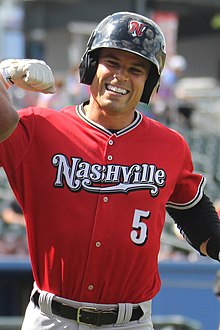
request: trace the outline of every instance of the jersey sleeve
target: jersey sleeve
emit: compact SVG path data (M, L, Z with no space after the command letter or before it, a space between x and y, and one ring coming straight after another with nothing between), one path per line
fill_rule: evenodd
M171 195L167 204L167 207L175 208L181 210L188 209L196 205L201 199L203 195L206 182L205 176L204 178L200 173L195 173L190 150L187 143L183 138L183 150L184 160L180 170L179 176L178 177L173 191Z
M13 172L17 167L25 156L31 143L33 137L34 129L34 117L32 108L27 108L18 111L20 118L20 120L14 132L5 140L0 144L0 166L4 168L7 173Z

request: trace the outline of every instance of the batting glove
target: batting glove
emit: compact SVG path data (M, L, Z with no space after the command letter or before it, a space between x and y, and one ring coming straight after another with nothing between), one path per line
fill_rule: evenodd
M31 59L9 59L7 60L3 60L0 64L0 79L7 89L12 85L15 84L16 86L29 91L41 92L47 94L49 93L52 94L55 92L55 80L51 69L45 62L41 60Z

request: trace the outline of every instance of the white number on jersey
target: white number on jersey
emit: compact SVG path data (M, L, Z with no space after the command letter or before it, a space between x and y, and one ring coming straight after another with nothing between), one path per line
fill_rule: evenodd
M148 235L148 228L146 223L142 221L144 219L142 218L148 219L150 215L150 211L137 210L137 208L134 213L134 215L132 227L133 229L130 236L133 242L138 245L142 245L146 242Z

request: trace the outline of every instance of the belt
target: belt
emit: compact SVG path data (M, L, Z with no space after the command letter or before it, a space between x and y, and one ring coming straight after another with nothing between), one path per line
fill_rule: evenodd
M52 307L52 313L59 316L77 321L78 323L97 326L115 324L117 320L118 316L118 308L112 308L108 310L98 310L97 308L88 306L82 307L77 308L63 304L52 299L51 309ZM130 321L139 320L143 313L142 309L138 306L133 307L132 315ZM37 290L33 295L32 299L35 305L39 307L38 299L39 299L40 294Z

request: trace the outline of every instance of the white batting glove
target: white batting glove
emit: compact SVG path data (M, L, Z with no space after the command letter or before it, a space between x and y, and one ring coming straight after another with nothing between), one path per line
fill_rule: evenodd
M7 89L14 84L19 87L25 90L46 93L44 94L51 93L49 94L55 93L55 80L51 69L45 62L41 60L31 59L10 59L4 60L0 63L0 79Z

